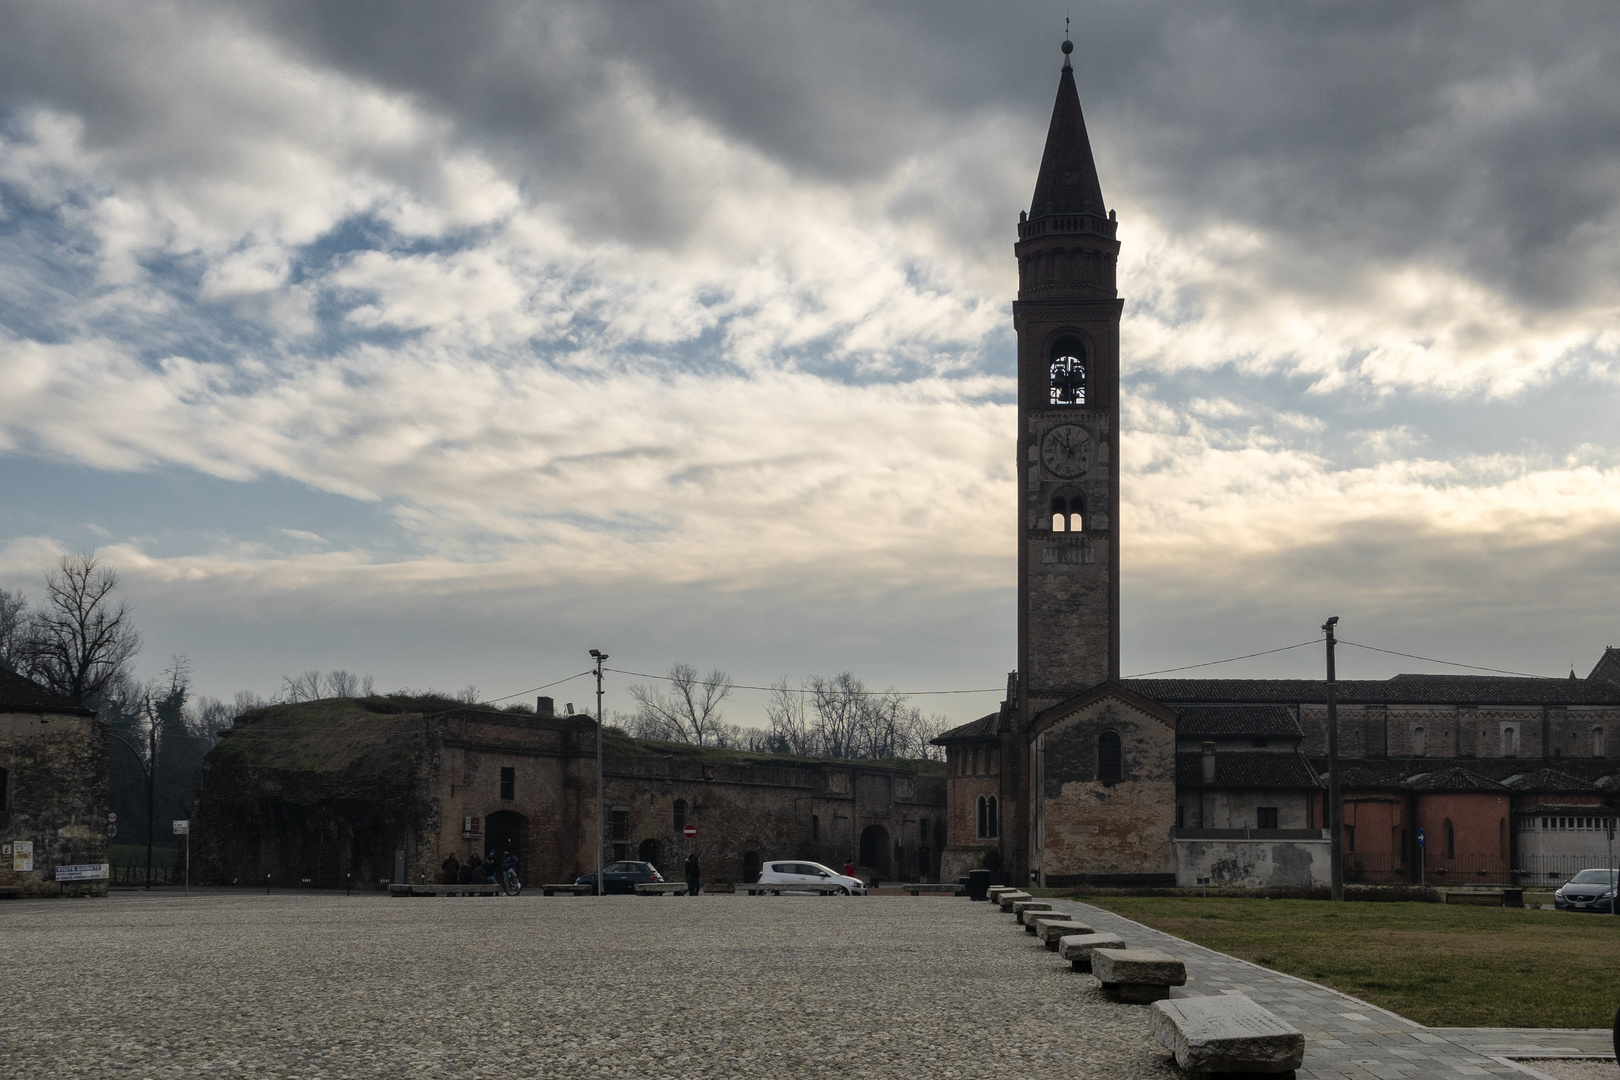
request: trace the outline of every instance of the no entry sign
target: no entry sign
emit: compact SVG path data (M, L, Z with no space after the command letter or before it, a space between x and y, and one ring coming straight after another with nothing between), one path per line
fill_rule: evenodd
M695 824L688 824L684 826L683 835L688 839L696 838L697 830Z

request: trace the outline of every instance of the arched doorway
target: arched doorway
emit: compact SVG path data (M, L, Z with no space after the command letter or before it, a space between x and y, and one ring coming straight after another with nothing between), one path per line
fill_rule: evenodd
M745 884L751 884L757 882L760 874L760 857L757 851L749 851L744 854L743 861L743 880Z
M488 815L485 819L485 851L478 853L487 860L489 851L494 851L498 874L498 862L503 859L503 852L511 852L517 855L519 881L525 881L529 864L527 844L528 840L528 822L526 817L518 812L503 810Z
M649 838L642 841L638 849L638 860L643 862L650 863L656 867L658 866L660 851L660 846L658 840Z
M879 825L870 825L861 833L859 847L859 866L873 871L878 878L893 877L892 844L887 830Z

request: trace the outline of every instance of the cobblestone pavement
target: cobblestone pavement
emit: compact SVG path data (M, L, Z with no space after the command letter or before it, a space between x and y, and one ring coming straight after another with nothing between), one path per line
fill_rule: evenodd
M115 895L108 900L0 901L0 1077L194 1078L489 1077L1083 1077L1160 1080L1177 1074L1147 1031L1145 1009L1104 1001L1090 980L1028 948L982 905L948 898L675 897L402 899L322 894Z
M1200 946L1090 905L1056 900L1053 907L1070 912L1099 931L1117 933L1131 946L1161 949L1185 960L1189 983L1171 993L1175 997L1238 993L1248 996L1305 1033L1307 1050L1300 1080L1427 1080L1434 1077L1535 1075L1533 1059L1527 1069L1512 1060L1593 1056L1607 1058L1606 1066L1616 1077L1611 1034L1608 1030L1444 1028L1431 1029L1350 996ZM1011 925L1011 916L986 913L985 919Z

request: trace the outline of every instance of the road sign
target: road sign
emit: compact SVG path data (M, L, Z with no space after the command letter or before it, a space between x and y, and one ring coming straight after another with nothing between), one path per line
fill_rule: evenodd
M108 829L108 837L116 837L118 831L116 824L109 824Z
M110 824L116 823L118 819L116 812L108 812L107 819Z
M175 819L173 822L173 835L189 835L189 819Z
M1416 840L1419 847L1423 847L1425 844L1425 831L1421 828L1417 830Z
M693 839L697 834L697 829L695 824L686 824L683 830L683 835L688 839Z

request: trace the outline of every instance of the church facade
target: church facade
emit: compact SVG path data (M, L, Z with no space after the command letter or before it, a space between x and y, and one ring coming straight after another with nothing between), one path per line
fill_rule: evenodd
M1121 299L1116 289L1117 219L1103 199L1065 43L1065 59L1031 206L1017 225L1018 296L1012 308L1018 344L1017 411L1018 664L998 711L945 733L949 843L939 873L946 880L983 865L1039 885L1167 885L1298 886L1327 883L1331 869L1325 816L1327 683L1316 680L1120 679L1119 396ZM1411 675L1337 683L1346 881L1539 884L1605 861L1620 794L1620 653L1609 648L1586 679Z

